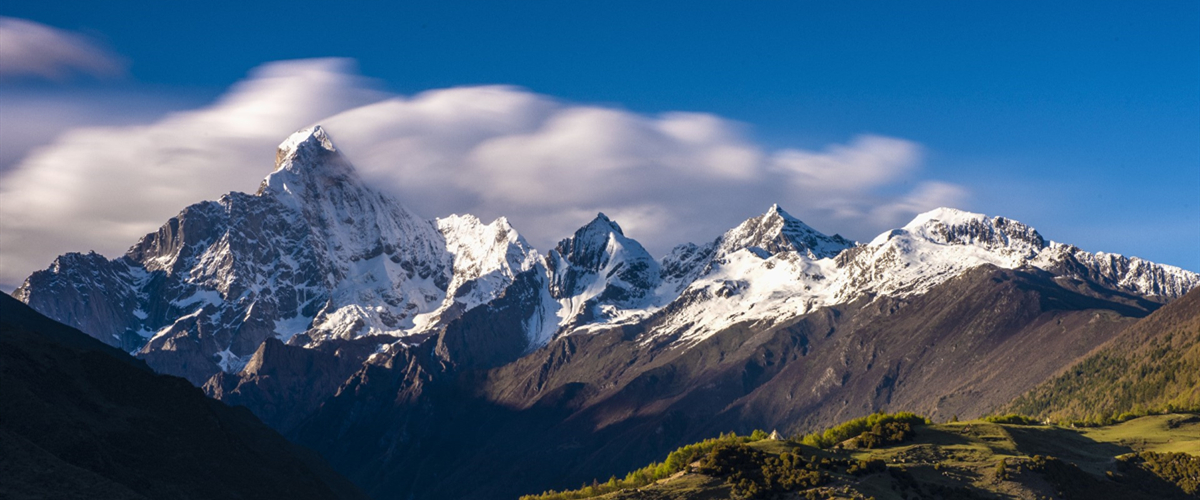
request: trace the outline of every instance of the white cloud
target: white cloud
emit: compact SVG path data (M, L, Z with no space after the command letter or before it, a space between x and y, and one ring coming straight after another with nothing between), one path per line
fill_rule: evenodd
M148 92L143 89L44 89L10 88L0 90L0 176L12 169L35 148L49 144L65 131L86 126L113 126L152 123L171 111L195 107L196 99L161 93Z
M364 175L387 187L410 207L427 216L469 212L486 219L505 215L536 245L546 249L601 211L618 221L627 232L658 254L683 241L705 241L776 202L820 229L864 239L907 221L914 214L941 204L960 205L966 198L966 191L955 185L917 180L923 148L906 140L866 134L816 152L794 149L769 151L745 136L743 125L706 113L671 113L649 116L616 109L570 104L512 87L473 87L431 91L408 98L398 97L326 118L321 122ZM917 188L905 193L903 186L915 180Z
M817 189L855 192L865 188L880 186L904 177L918 167L921 157L920 147L912 142L899 139L869 135L858 137L848 145L832 145L822 152L791 150L780 151L773 157L772 166L784 174L800 189Z
M548 248L602 211L617 220L628 233L658 254L683 241L705 241L777 202L818 229L865 240L922 210L965 200L966 191L955 185L919 179L921 147L900 139L866 135L816 151L767 149L747 136L744 125L703 113L639 114L617 109L573 104L516 88L497 86L452 88L384 99L340 59L273 63L258 70L211 106L170 116L147 126L83 128L64 135L53 145L36 151L0 181L0 256L0 281L15 283L62 252L94 250L114 256L187 205L231 190L252 191L273 166L274 146L292 131L317 121L374 185L395 195L416 212L429 217L469 212L488 219L504 215L539 248Z
M0 17L0 80L32 78L63 82L81 75L102 79L118 78L126 74L126 63L124 59L110 52L85 36L26 20L8 17Z

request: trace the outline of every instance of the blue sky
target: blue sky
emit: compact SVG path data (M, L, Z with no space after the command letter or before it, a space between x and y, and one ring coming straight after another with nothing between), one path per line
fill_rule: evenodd
M1198 2L829 2L521 2L332 3L323 2L8 2L0 6L0 15L31 21L80 36L109 55L121 69L116 76L83 70L73 78L12 77L0 83L0 111L11 116L47 116L39 110L55 104L68 116L38 124L45 131L6 145L3 174L17 170L35 146L53 145L62 130L85 125L119 126L160 121L170 113L210 106L257 67L275 61L339 56L357 63L355 85L389 95L412 96L428 90L492 84L510 85L566 106L595 106L650 117L679 110L721 117L758 150L826 151L865 135L904 140L919 150L919 159L899 163L909 172L869 186L870 199L888 201L931 182L954 187L959 208L1015 218L1035 226L1047 237L1089 250L1122 253L1200 271L1200 13ZM806 209L803 199L782 204L819 229L868 240L883 222ZM731 203L721 225L762 212L773 201L748 198L744 204ZM416 203L417 211L432 217L456 204ZM702 241L713 229L707 226L681 235ZM576 207L583 211L604 207L597 202ZM372 102L370 97L354 97L346 103ZM17 129L10 117L0 128Z

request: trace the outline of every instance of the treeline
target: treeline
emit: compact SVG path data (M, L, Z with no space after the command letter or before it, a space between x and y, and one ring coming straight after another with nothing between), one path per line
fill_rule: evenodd
M803 436L800 440L802 444L824 449L830 448L855 437L857 446L868 448L904 441L912 437L913 427L932 423L929 419L909 412L900 412L893 414L880 412L864 417L860 417L818 433L814 433Z
M1147 409L1136 404L1132 410L1118 413L1107 414L1096 414L1084 419L1040 420L1028 416L1015 413L1000 415L984 416L983 420L993 423L1017 425L1039 425L1044 424L1065 427L1097 427L1115 425L1146 416L1180 413L1200 414L1200 407L1190 408L1181 408L1170 405L1161 408Z
M1018 425L1037 425L1041 423L1035 419L1027 416L1013 413L1008 413L1010 414L986 416L982 420L992 423Z
M1059 426L1079 427L1096 427L1114 425L1138 418L1151 415L1161 415L1175 413L1187 413L1196 414L1200 413L1200 405L1186 408L1168 404L1164 407L1151 409L1147 409L1137 405L1131 410L1118 413L1114 411L1112 414L1107 415L1096 413L1084 419L1065 419L1053 422Z
M522 496L519 500L574 500L590 498L625 489L640 488L687 469L688 465L701 459L721 444L744 444L768 438L766 431L755 430L750 436L739 436L735 433L723 434L716 438L712 438L696 443L683 446L670 453L663 462L657 462L630 472L622 480L614 476L602 484L595 480L591 485L584 485L575 490L547 491L540 494Z

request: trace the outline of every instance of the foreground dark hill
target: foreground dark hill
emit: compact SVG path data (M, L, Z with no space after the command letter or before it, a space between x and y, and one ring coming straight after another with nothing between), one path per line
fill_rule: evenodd
M169 499L227 498L366 499L359 490L328 467L316 454L288 442L242 408L232 408L210 398L181 378L153 374L145 364L76 330L50 320L5 294L0 296L0 401L0 497L8 499L40 498Z
M1000 406L1061 370L1156 308L1157 304L1134 296L1059 279L1037 269L1005 270L983 265L924 294L904 299L886 297L817 311L769 329L750 324L734 325L685 350L640 341L638 328L617 328L594 334L565 336L526 356L496 368L445 370L432 342L375 356L290 436L318 450L348 476L378 498L495 498L575 485L600 475L621 474L678 446L727 430L776 429L786 433L808 431L881 409L916 410L940 420L977 417Z
M1085 420L1097 424L1119 417L1121 413L1143 410L1178 409L1200 410L1200 288L1156 311L1053 379L1041 384L1009 405L1007 410L1053 420Z

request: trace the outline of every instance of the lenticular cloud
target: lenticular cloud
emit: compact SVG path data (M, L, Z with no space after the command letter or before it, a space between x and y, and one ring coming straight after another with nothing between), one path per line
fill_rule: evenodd
M77 128L27 157L0 181L3 209L0 213L0 282L13 285L63 252L93 250L114 256L187 205L232 191L253 191L273 166L275 145L294 130L319 122L373 185L396 196L412 210L427 217L469 213L488 219L504 215L534 244L545 249L602 210L620 222L627 232L658 254L683 241L705 241L776 202L819 229L862 238L898 224L931 207L961 204L966 194L960 186L920 178L922 147L904 139L865 135L815 151L765 148L746 134L747 126L711 114L669 112L650 116L612 108L574 104L513 87L488 86L441 89L410 96L385 95L355 73L352 60L322 59L271 63L258 68L210 106L172 115L147 126ZM899 182L916 183L911 191L891 195Z

